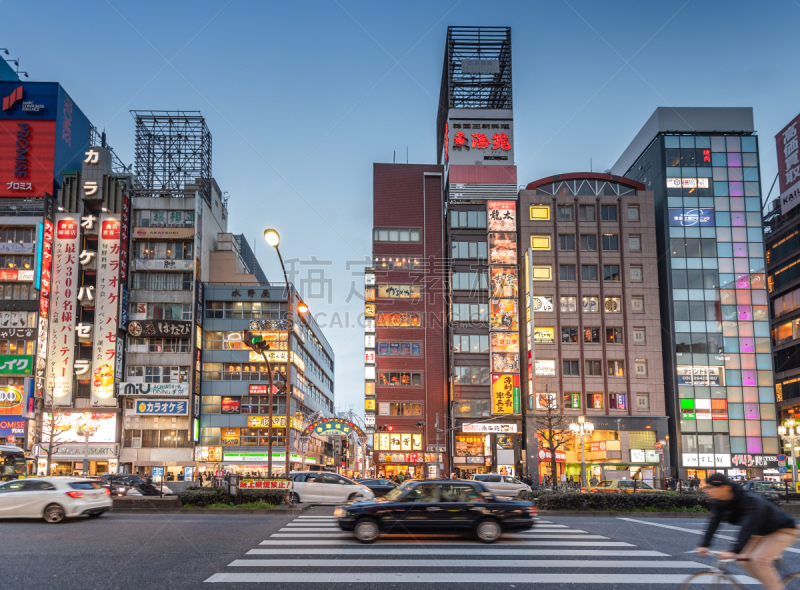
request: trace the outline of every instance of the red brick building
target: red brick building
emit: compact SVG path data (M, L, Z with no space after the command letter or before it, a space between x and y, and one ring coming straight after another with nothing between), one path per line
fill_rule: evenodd
M437 441L440 448L441 473L448 474L450 469L447 457L447 432L437 433L437 417L440 430L446 430L448 405L446 331L446 265L444 223L444 190L443 167L436 165L374 164L373 197L373 246L374 274L367 270L366 287L366 409L368 426L375 420L374 461L376 475L434 476L437 460Z

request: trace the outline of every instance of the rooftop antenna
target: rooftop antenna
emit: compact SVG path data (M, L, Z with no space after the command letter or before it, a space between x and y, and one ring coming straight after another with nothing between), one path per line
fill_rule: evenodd
M407 147L407 165L408 163L408 145Z
M393 164L397 163L396 162L396 151L397 150L393 151Z
M593 172L593 166L592 159L590 156L590 172Z

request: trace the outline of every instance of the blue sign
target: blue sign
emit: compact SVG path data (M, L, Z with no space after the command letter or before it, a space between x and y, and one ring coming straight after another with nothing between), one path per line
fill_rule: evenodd
M128 289L126 285L122 285L121 290L121 304L119 316L119 328L122 330L127 330L128 326L128 319L129 300Z
M159 478L163 477L164 473L164 467L153 467L152 470L152 476L155 478Z
M787 460L787 456L784 454L780 454L778 455L777 456L777 461L785 461Z
M682 208L669 208L669 225L677 227L715 227L715 213L714 209Z
M189 466L185 466L184 469L184 481L193 481L194 479L194 467Z
M778 467L778 472L782 474L783 474L787 473L788 469L787 467Z
M135 415L188 415L188 400L169 401L167 400L137 400L135 403Z
M0 436L5 437L14 436L25 437L25 429L27 420L9 416L7 417L0 417Z

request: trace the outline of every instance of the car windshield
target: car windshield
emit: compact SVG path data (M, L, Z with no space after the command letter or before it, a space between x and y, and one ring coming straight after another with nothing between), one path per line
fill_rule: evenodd
M384 497L387 501L394 501L398 499L404 492L403 488L398 487L388 492Z
M100 484L94 481L83 481L79 482L70 482L69 485L72 489L81 490L85 490L98 489L101 487Z
M612 487L612 484L615 482L609 481L603 481L599 483L597 487Z

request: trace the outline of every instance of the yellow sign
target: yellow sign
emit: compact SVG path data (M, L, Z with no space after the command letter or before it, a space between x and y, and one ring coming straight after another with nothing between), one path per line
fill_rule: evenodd
M284 350L278 350L274 351L268 351L265 353L270 363L286 363L288 356L288 351ZM302 371L305 372L305 362L293 352L291 354L292 363ZM249 351L249 358L250 362L263 362L263 358L261 354L255 351Z
M375 395L375 383L373 382L366 382L365 385L365 396L372 397L376 396Z
M519 376L508 374L494 374L492 377L492 414L498 415L515 414L515 395L518 391L519 383Z
M366 303L368 304L365 304L365 317L375 317L376 309L375 304L370 303Z
M221 442L222 446L239 446L240 428L222 428L221 435Z
M368 411L375 411L375 400L373 399L366 399L365 402L365 410Z
M555 339L555 328L551 327L537 327L533 330L534 342L539 343L554 343Z
M248 427L253 428L269 428L269 418L266 416L249 416L247 423ZM286 416L273 416L272 421L273 427L280 428L286 428ZM293 429L302 431L303 427L302 422L292 417L291 420L291 426Z
M420 296L420 286L416 285L378 285L377 298L416 298Z

